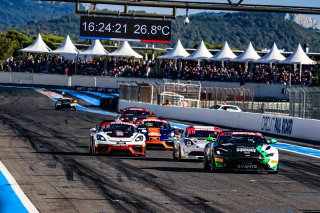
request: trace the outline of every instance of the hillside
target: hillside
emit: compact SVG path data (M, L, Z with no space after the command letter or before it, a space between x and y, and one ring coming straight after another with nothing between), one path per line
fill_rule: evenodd
M26 24L31 21L41 20L45 20L60 17L70 13L74 13L75 7L74 9L74 4L66 3L49 2L45 2L29 0L1 0L0 15L0 25L22 25Z
M194 41L204 40L211 44L220 43L227 40L232 48L246 48L249 41L253 41L255 49L268 47L269 49L275 41L279 48L290 51L294 50L299 42L302 43L309 42L312 51L320 51L320 34L287 20L285 20L277 14L263 13L228 13L218 16L213 16L209 13L202 13L190 17L190 25L183 25L183 17L174 22L174 30L173 39L182 38L183 44L190 47L194 44Z
M302 43L308 42L310 45L310 51L316 52L320 52L320 34L308 29L302 27L297 24L287 20L277 14L251 13L221 13L217 15L217 13L200 13L190 16L190 25L184 25L183 22L184 17L178 17L173 23L172 39L175 43L178 37L186 47L192 47L202 39L211 44L216 44L221 43L227 40L232 48L246 48L249 41L252 41L256 49L265 48L270 48L275 41L279 48L290 51L294 50L299 42ZM71 14L57 19L40 21L34 22L30 22L26 25L21 27L6 27L2 30L15 29L28 35L33 36L40 32L43 33L50 33L61 36L71 35L74 40L78 40L79 36L79 15Z

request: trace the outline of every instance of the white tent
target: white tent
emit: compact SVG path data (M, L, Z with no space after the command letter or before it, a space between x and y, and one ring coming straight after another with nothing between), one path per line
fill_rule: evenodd
M210 60L215 61L226 61L236 58L237 56L233 53L228 44L226 40L224 44L224 45L220 51L215 54L211 59L210 57Z
M247 48L244 52L234 59L230 60L233 62L248 62L260 59L261 58L257 53L253 47L251 42L250 42Z
M160 59L180 59L186 57L190 55L184 48L182 45L180 40L178 40L176 44L172 50L164 55L157 57Z
M276 63L276 62L285 60L286 58L282 55L277 47L278 46L274 43L272 48L266 55L259 59L260 60L254 61L257 63Z
M88 49L80 53L82 55L95 55L99 56L106 55L110 54L108 52L103 46L100 41L101 40L96 39L94 40L93 40L91 45L88 48Z
M305 65L316 64L316 62L310 59L303 50L300 44L300 42L297 48L294 53L285 60L278 63L289 64L298 64Z
M72 54L77 55L80 51L75 47L70 38L68 34L67 36L63 43L56 49L52 51L51 52L51 53L60 54Z
M124 41L118 49L117 49L113 52L108 54L109 56L118 57L124 57L131 58L129 57L139 58L143 58L143 56L134 51L131 47L127 41Z
M45 43L42 38L40 34L40 32L37 37L33 43L29 46L23 49L20 50L24 52L39 53L49 53L51 50Z
M199 46L192 54L187 57L183 58L186 60L203 60L211 58L213 56L206 47L203 41L202 40Z

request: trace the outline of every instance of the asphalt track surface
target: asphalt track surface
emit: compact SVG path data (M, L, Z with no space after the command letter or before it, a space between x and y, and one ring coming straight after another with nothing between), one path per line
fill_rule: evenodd
M320 159L283 151L280 151L280 170L278 175L267 174L231 172L211 173L203 170L201 161L184 162L172 161L172 152L160 150L148 150L146 157L135 157L123 155L113 156L92 156L88 154L89 131L98 121L108 117L81 111L55 111L53 101L31 89L0 88L0 159L15 178L25 193L40 212L259 212L265 212L269 213L278 212L320 212ZM316 144L311 146L320 149Z

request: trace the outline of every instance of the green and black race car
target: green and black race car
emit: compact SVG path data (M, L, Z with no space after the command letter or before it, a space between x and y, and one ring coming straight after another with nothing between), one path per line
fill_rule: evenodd
M65 110L63 109L72 110L76 110L77 103L76 100L75 100L71 98L60 98L60 100L59 98L55 104L55 109L58 110Z
M220 132L216 140L207 144L204 149L204 158L203 163L204 169L209 169L213 172L221 170L229 170L252 171L266 171L269 173L277 173L278 171L279 156L278 151L272 144L278 142L274 139L267 141L261 133L249 131L226 131L224 132Z

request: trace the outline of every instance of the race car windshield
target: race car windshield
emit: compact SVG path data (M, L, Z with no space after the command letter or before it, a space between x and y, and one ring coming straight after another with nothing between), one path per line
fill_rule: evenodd
M147 121L149 122L145 122L139 125L139 128L153 127L155 128L166 129L170 129L170 125L168 123L156 121Z
M112 124L105 126L103 129L104 132L111 132L118 131L122 131L126 133L133 133L137 132L136 128L134 128L134 127L130 125L120 124Z
M70 104L71 102L71 100L61 100L61 103L64 104Z
M215 105L211 107L209 108L211 109L218 109L222 106L220 105Z
M217 132L211 131L202 131L198 130L200 131L195 131L187 133L186 137L203 138L211 137L216 138L217 136Z
M240 144L263 144L268 142L262 137L260 136L255 136L249 135L251 136L245 135L230 135L226 136L221 136L219 140L219 143L223 144L227 143Z
M148 115L148 112L147 111L133 110L128 110L123 113L126 115Z

